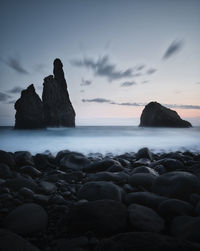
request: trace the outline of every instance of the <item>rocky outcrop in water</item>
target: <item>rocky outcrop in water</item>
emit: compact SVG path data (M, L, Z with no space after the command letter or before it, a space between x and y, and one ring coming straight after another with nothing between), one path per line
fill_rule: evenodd
M156 102L149 102L151 103L147 104L142 112L140 119L140 126L143 127L179 127L181 128L186 127L190 127L192 126L190 122L183 120L180 117L177 113L177 112L167 108Z
M67 89L67 84L64 76L63 67L62 63L60 59L55 59L54 62L54 71L53 69L54 76L50 75L44 79L42 100L43 100L44 107L45 121L47 126L60 127L58 126L70 127L74 127L75 125L75 112L71 103Z
M29 87L21 92L21 97L16 101L15 106L16 112L15 119L15 128L18 129L25 129L44 128L45 126L44 115L43 108L43 104L40 98L35 91L33 84L32 83Z
M49 126L52 127L61 127L59 126L68 127L75 127L75 112L71 103L67 89L67 85L62 67L63 67L62 63L60 59L54 59L54 68L53 70L54 76L50 75L44 79L42 101L41 100L35 91L33 84L29 86L26 90L23 90L21 94L21 98L16 101L15 106L16 112L15 119L16 117L15 125L15 129L31 129L44 128Z

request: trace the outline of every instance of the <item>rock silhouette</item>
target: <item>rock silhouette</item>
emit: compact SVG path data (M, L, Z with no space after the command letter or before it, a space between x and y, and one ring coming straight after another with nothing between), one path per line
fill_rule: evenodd
M43 100L45 118L45 122L47 126L51 126L56 127L61 126L70 127L74 127L75 125L75 112L71 103L67 89L67 85L62 67L63 67L62 63L60 59L55 59L54 62L54 70L53 68L54 77L51 75L49 76L44 79L42 100Z
M54 127L61 127L59 126L68 127L75 127L75 112L70 100L67 88L67 85L62 67L63 67L62 63L60 59L54 59L54 67L53 71L54 75L50 75L44 79L42 101L35 91L34 84L30 85L27 89L22 91L20 99L17 100L15 104L16 113L15 118L16 118L15 125L15 129L31 129L44 128L49 126Z
M177 112L167 108L156 102L149 102L151 103L147 104L142 112L140 119L140 126L143 127L182 127L180 128L187 127L191 127L192 125L187 121L181 119Z
M21 97L16 101L15 106L16 111L15 120L15 128L18 129L25 129L44 128L45 126L44 114L43 109L43 104L40 98L35 91L34 85L32 83L29 87L21 92Z

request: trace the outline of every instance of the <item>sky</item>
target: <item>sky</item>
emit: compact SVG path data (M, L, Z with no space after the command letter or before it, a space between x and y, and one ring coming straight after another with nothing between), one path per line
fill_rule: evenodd
M187 119L195 125L200 125L200 14L200 0L194 0L83 0L33 0L0 0L1 5L0 12L0 30L1 34L0 53L0 125L14 125L15 117L14 103L20 96L21 90L33 83L37 92L41 97L44 77L53 74L53 60L58 57L62 60L70 98L76 112L76 125L137 125L144 105L152 101L156 101L178 112L181 117Z

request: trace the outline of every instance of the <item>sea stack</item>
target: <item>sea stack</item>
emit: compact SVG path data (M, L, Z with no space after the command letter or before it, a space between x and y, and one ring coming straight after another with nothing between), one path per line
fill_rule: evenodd
M50 75L44 79L43 88L43 92L42 97L44 108L45 122L46 126L53 127L75 127L75 112L70 100L67 88L67 84L64 75L63 69L63 65L60 59L55 59L54 62L54 67L53 72L54 76Z
M167 108L156 102L149 102L151 103L147 104L142 112L140 119L140 127L175 127L179 128L190 127L192 126L190 122L186 121L181 119L177 112L168 108Z
M21 97L16 101L15 106L16 111L15 120L15 129L31 129L44 128L45 126L44 114L43 109L43 104L40 98L35 91L34 85L32 83L29 87L21 92Z

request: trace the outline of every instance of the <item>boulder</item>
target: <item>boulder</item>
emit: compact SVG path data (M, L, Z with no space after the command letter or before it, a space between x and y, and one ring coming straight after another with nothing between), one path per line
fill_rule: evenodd
M160 104L156 102L149 102L151 103L147 104L142 112L140 119L140 126L143 127L190 127L192 126L190 122L183 120L180 117L177 113L177 112L165 107Z
M9 167L7 167L9 166L3 163L0 163L0 178L4 178L2 179L7 178L11 178L12 177L12 173Z
M43 99L44 110L45 122L46 126L57 127L61 126L68 127L75 127L75 112L70 100L69 95L67 88L67 84L64 75L63 69L63 65L60 59L55 59L54 62L54 68L53 70L54 76L50 75L44 79L43 88L42 101Z
M117 201L121 201L121 188L111 182L101 181L97 181L95 182L88 182L84 184L81 188L78 193L78 198L81 199L85 199L91 201L105 199L109 199Z
M132 228L139 231L150 232L161 232L164 228L164 221L155 211L150 208L140 205L136 204L132 204L128 207L129 217Z
M3 163L7 165L12 168L15 166L15 162L14 155L8 152L0 150L0 163Z
M28 179L23 177L17 177L15 178L11 178L13 179L5 180L7 181L3 183L4 187L7 187L11 189L12 190L16 191L23 187L29 188L30 189L34 191L37 189L37 185L36 184L32 179Z
M152 191L157 194L165 196L171 198L176 198L182 200L189 200L190 194L195 193L199 193L200 191L200 182L197 176L187 172L177 171L173 171L175 172L171 172L158 176L155 180L152 187Z
M151 190L152 185L155 180L156 180L157 176L153 175L155 174L145 173L136 173L134 174L128 178L128 183L130 184L134 187L139 187L140 189L140 187L144 189L144 188L148 190Z
M24 235L35 233L45 230L48 222L48 216L46 212L42 207L37 204L32 203L28 203L17 207L7 215L4 221L4 224L5 228L19 234Z
M171 224L170 229L171 234L176 237L182 240L187 240L196 242L200 243L200 217L184 216L179 216L175 218L174 219Z
M20 236L16 234L4 229L0 229L0 250L3 251L11 251L15 250L16 251L39 251L39 249L34 246L29 242Z
M45 126L44 113L43 104L40 98L36 92L33 84L32 83L29 87L21 92L21 97L16 101L15 106L16 111L15 120L15 129L29 129L44 128Z
M134 251L169 251L191 251L189 250L197 251L200 249L200 245L193 243L185 241L180 241L174 238L156 233L146 232L127 232L129 233L125 233L119 234L108 239L104 239L98 244L96 250L94 251Z
M69 231L77 233L84 233L88 231L92 231L100 236L106 235L110 235L124 230L127 226L127 218L128 214L126 206L119 202L111 200L99 200L95 201L80 203L73 206L70 210L68 214L67 221L66 223Z

